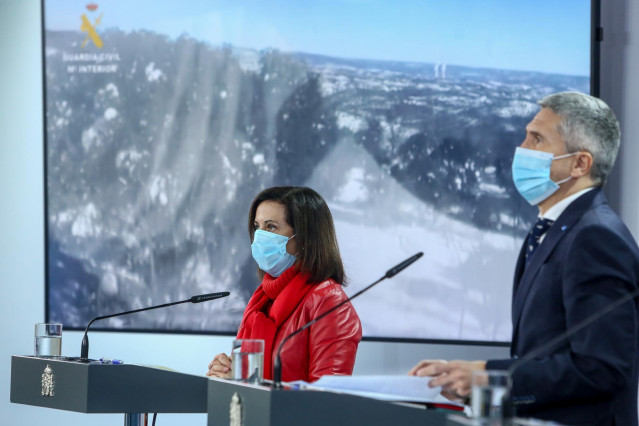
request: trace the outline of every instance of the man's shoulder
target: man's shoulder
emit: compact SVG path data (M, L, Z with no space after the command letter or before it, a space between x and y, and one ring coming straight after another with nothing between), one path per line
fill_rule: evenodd
M610 247L629 252L628 254L632 253L634 257L639 258L639 247L634 237L626 225L616 212L613 211L608 204L605 203L596 205L584 212L581 217L574 226L570 233L575 244L582 246L587 246L596 245L602 247Z
M596 188L585 193L571 203L559 219L567 219L571 216L576 220L575 229L594 227L604 229L613 229L617 230L628 229L616 212L610 207L605 196L600 188Z
M583 213L581 220L579 222L582 227L592 228L606 230L626 236L630 236L630 231L617 213L606 203L603 203L594 205Z

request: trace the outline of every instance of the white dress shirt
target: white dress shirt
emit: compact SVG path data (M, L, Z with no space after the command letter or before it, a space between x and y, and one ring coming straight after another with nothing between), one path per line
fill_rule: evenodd
M563 212L571 203L584 194L596 188L594 187L589 187L567 197L558 202L554 205L549 208L544 215L539 214L538 218L548 219L554 221L556 221ZM540 244L545 237L546 233L545 233L539 238Z

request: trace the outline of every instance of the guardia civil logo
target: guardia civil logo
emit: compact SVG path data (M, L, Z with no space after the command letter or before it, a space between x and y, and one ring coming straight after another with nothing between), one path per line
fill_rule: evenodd
M90 18L87 14L83 13L81 16L82 23L80 28L82 32L86 32L86 37L82 43L81 47L85 47L90 41L98 48L103 48L103 42L97 32L96 29L100 24L103 14L100 14L92 23ZM99 6L95 3L91 3L86 5L86 7L90 14L94 14L97 10Z

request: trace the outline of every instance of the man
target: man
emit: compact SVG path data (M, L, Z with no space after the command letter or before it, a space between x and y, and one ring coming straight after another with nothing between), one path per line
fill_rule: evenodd
M620 134L618 123L612 110L601 100L581 93L563 92L548 96L538 103L543 107L526 128L526 139L516 151L513 163L513 179L520 194L539 209L539 220L524 243L515 270L512 306L513 329L510 359L485 361L422 361L411 370L410 375L432 376L429 386L442 386L444 396L469 396L472 371L480 370L507 370L515 361L636 289L639 282L639 248L618 216L611 210L601 189L614 163L618 151ZM637 425L637 369L638 309L635 297L538 356L522 364L513 371L511 392L517 416L542 418L570 425Z

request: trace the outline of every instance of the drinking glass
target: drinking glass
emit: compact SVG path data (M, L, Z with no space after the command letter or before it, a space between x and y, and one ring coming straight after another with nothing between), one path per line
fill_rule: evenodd
M62 324L56 323L35 323L35 338L34 347L35 345L34 353L36 357L61 357L62 331Z
M232 365L231 370L231 379L247 382L258 383L263 380L264 346L264 340L260 339L235 339L233 343L231 354Z
M472 378L472 385L471 404L473 415L479 425L501 425L503 416L503 398L507 394L510 383L510 379L509 374L505 371L498 371L488 370L474 372Z

